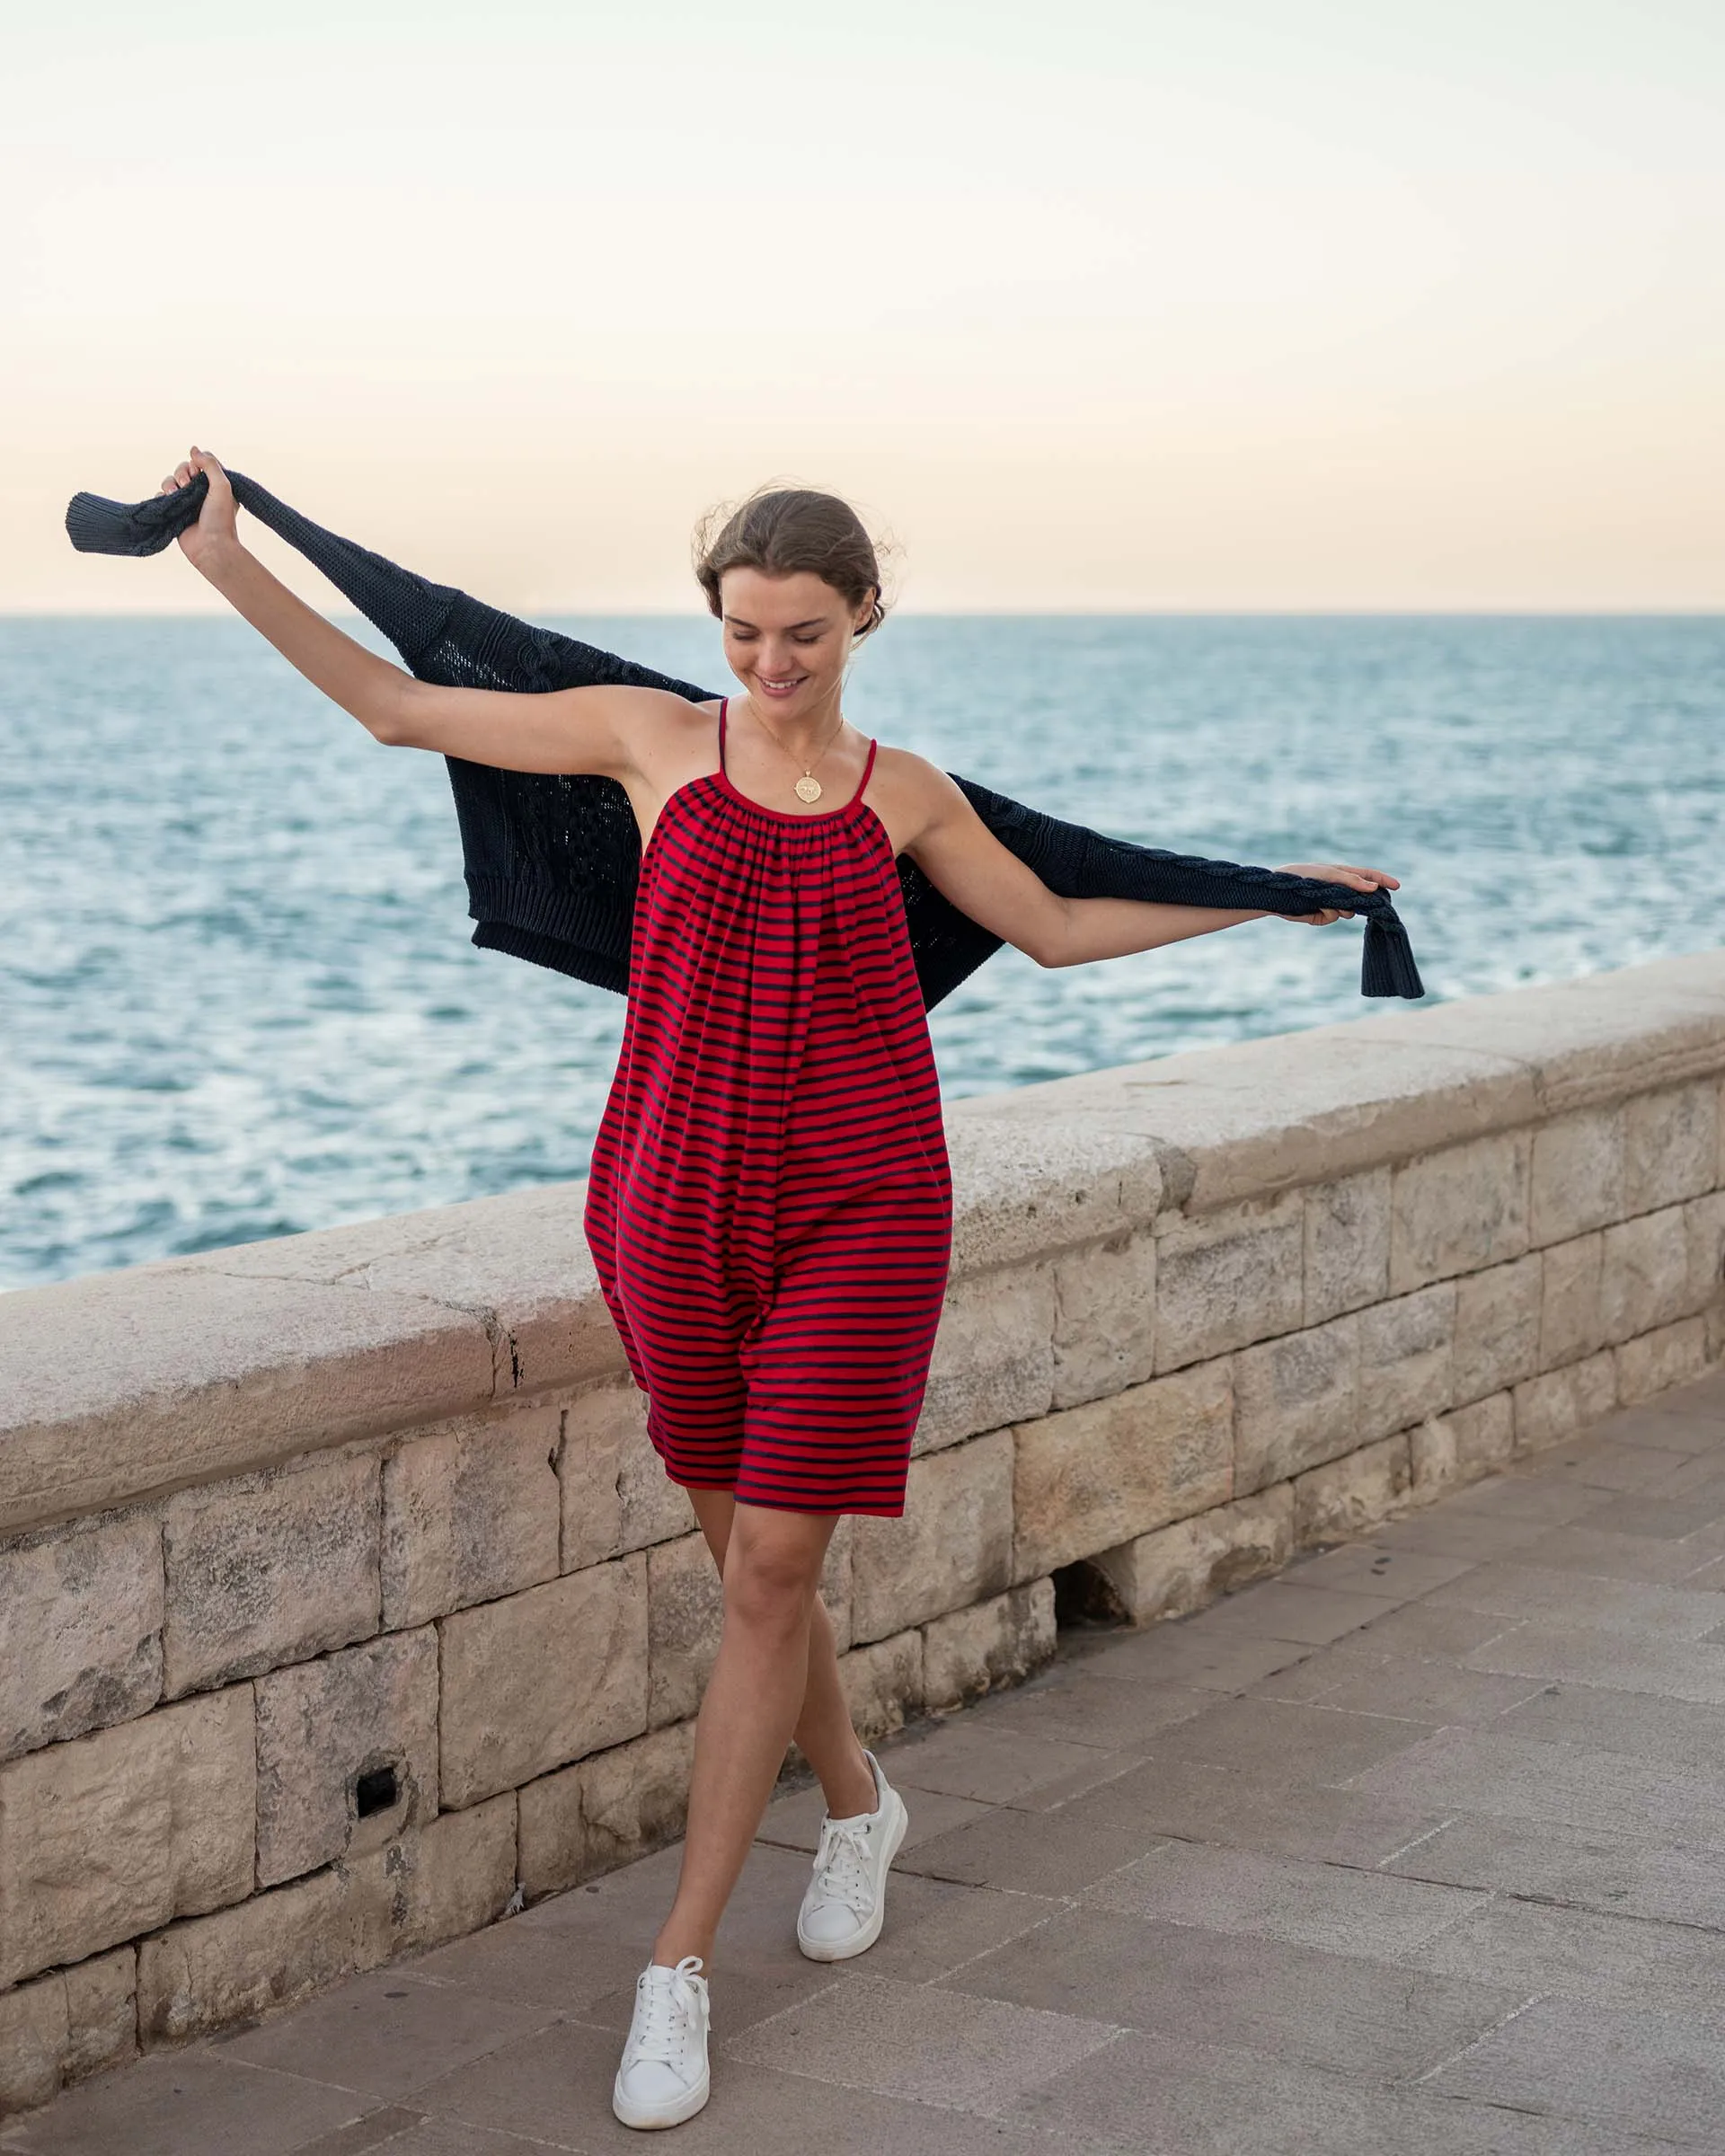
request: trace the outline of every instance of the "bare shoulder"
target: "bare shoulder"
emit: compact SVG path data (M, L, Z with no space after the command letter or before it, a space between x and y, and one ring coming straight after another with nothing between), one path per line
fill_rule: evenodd
M906 808L916 808L930 820L951 812L954 805L964 806L964 796L952 779L931 761L913 752L881 745L877 747L873 782L875 790L882 798L890 799Z
M679 783L684 766L708 755L714 738L719 701L698 704L668 690L620 685L599 691L606 699L613 723L631 766L650 779L668 777L670 784Z

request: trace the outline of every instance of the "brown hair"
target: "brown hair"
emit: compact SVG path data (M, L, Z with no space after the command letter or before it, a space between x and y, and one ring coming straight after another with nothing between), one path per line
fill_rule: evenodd
M880 625L885 615L880 570L876 548L856 512L839 497L806 488L771 487L759 490L734 509L722 508L711 513L695 533L694 570L713 616L721 615L721 580L730 569L748 568L774 578L810 572L832 588L855 610L872 601L871 616L857 633L863 636Z

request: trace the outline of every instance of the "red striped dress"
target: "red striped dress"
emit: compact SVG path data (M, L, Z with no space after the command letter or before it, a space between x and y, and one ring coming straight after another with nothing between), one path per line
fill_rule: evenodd
M724 708L721 708L718 770L679 787L666 803L642 859L632 948L630 1003L619 1064L595 1144L585 1222L602 1287L637 1383L649 1396L649 1433L674 1481L733 1490L740 1501L800 1510L898 1515L947 1275L951 1224L951 1184L934 1065L890 840L864 796L876 748L849 803L818 816L774 811L744 797L726 774Z

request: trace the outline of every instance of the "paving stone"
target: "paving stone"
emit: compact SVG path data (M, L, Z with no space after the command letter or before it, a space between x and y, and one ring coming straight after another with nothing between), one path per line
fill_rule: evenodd
M1725 1703L1725 1660L1714 1644L1580 1628L1565 1621L1517 1623L1466 1657L1468 1666L1485 1671L1562 1681L1711 1704Z
M1430 1511L1396 1519L1373 1530L1373 1542L1392 1548L1452 1556L1473 1563L1512 1556L1538 1539L1551 1523L1487 1517L1454 1511L1460 1498L1452 1495Z
M1110 2022L1012 2004L975 1993L859 1975L818 1995L726 2045L726 2055L947 2107L992 2105L1106 2046L1117 2033Z
M1302 1659L1310 1648L1302 1643L1248 1634L1226 1639L1214 1638L1208 1624L1190 1621L1159 1626L1142 1635L1110 1641L1089 1666L1102 1681L1151 1681L1226 1692L1241 1691L1265 1674Z
M1550 1683L1542 1684L1504 1719L1504 1734L1562 1744L1581 1744L1696 1772L1716 1769L1725 1755L1725 1709L1593 1685Z
M1608 1524L1614 1532L1660 1539L1681 1540L1725 1519L1725 1475L1715 1475L1705 1483L1678 1497L1658 1493L1619 1500L1611 1505Z
M1725 1621L1725 1595L1638 1581L1596 1577L1567 1569L1537 1568L1524 1555L1514 1562L1484 1563L1429 1595L1430 1607L1465 1607L1517 1620L1540 1619L1682 1640L1697 1640Z
M1389 1869L1409 1877L1508 1893L1533 1899L1725 1932L1725 1851L1653 1843L1630 1837L1543 1822L1535 1826L1506 1819L1460 1818L1450 1822L1392 1861Z
M376 2097L399 2099L452 2069L544 2025L553 2017L551 2009L510 2004L457 1988L416 1981L409 1972L389 1970L358 1978L305 2005L296 2012L223 2042L224 2055Z
M1381 1873L1222 1847L1170 1841L1146 1857L1098 1882L1083 1895L1084 1906L1226 1933L1256 1936L1367 1958L1395 1958L1408 1955L1480 1905L1486 1895Z
M1440 2069L1428 2084L1436 2090L1521 2109L1547 2111L1631 2130L1717 2146L1720 2120L1725 2114L1725 2032L1717 2015L1699 2019L1652 2010L1616 2010L1595 2003L1552 1998L1539 2000Z
M1355 2072L1363 2058L1381 2078L1411 2076L1429 2069L1513 2010L1526 1995L1509 1987L1410 1972L1402 1966L1254 1936L1239 1936L1123 1916L1084 1906L971 1963L939 1986L1065 2014L1107 2011L1116 2023L1215 2043L1239 2045L1309 2064Z
M415 1958L403 1973L426 1987L447 1986L514 2006L542 2009L544 2020L554 2014L586 2017L597 2002L635 1980L650 1944L628 1927L610 1934L590 1930L575 1938L568 1928L553 1929L518 1914ZM530 1914L540 1916L549 1904L540 1904Z
M404 2106L386 2105L345 2128L305 2145L295 2156L368 2156L372 2151L387 2151L387 2156L533 2156L534 2149L546 2145L466 2124L423 2118Z
M1278 1579L1258 1585L1230 1596L1209 1613L1205 1630L1211 1638L1225 1639L1241 1633L1322 1646L1357 1630L1397 1606L1393 1598L1317 1585L1303 1586Z
M963 1884L1052 1897L1075 1895L1105 1874L1144 1855L1156 1836L1139 1813L1109 1803L1119 1783L1081 1796L1058 1810L1043 1814L1001 1807L979 1820L933 1838L898 1855L896 1869Z
M1066 1899L924 1879L916 1881L916 1891L933 1904L921 1913L911 1913L896 1899L889 1899L888 1925L858 1974L924 1984L950 1975L980 1955L1034 1930L1070 1906Z
M4 2148L34 2156L292 2156L317 2135L343 2125L363 2106L349 2091L243 2065L202 2049L148 2057L122 2073L104 2076L61 2096L50 2107L0 2128Z
M1435 1973L1519 1985L1528 1993L1545 1993L1632 2009L1649 2007L1696 2015L1715 2012L1725 1972L1725 1938L1689 1924L1664 1923L1633 1915L1544 1906L1526 1900L1493 1900L1467 1913L1438 1936L1391 1950L1385 1956Z
M817 1848L825 1811L825 1798L818 1784L778 1798L770 1805L756 1839L775 1845L811 1852ZM995 1807L981 1802L923 1789L907 1798L908 1824L901 1850L905 1853L941 1834L989 1815ZM880 1754L889 1780L895 1779L894 1755L889 1746Z
M1542 1689L1538 1680L1457 1669L1440 1661L1367 1656L1364 1651L1343 1647L1327 1660L1335 1681L1317 1696L1325 1708L1367 1714L1403 1716L1430 1725L1484 1725L1497 1720Z
M1685 1775L1670 1768L1588 1747L1540 1743L1497 1732L1455 1728L1440 1731L1393 1758L1361 1772L1355 1786L1367 1792L1422 1802L1432 1811L1471 1811L1685 1842L1713 1847L1725 1846L1725 1801L1717 1775Z
M1609 1501L1605 1492L1566 1481L1544 1472L1544 1457L1523 1471L1512 1471L1472 1487L1447 1501L1445 1509L1456 1518L1543 1524L1547 1526L1567 1523L1603 1510Z
M922 1789L991 1804L1003 1804L1098 1763L1101 1746L991 1727L961 1716L933 1729L908 1734L888 1755L891 1780L907 1789Z
M1604 1577L1675 1586L1684 1583L1725 1556L1725 1535L1708 1528L1676 1542L1623 1533L1585 1522L1552 1529L1522 1553L1528 1562L1543 1569L1572 1570Z
M1603 1429L1595 1431L1592 1441L1578 1447L1562 1446L1550 1463L1541 1462L1541 1472L1604 1489L1630 1491L1648 1489L1672 1469L1685 1465L1689 1455L1644 1445L1627 1445L1613 1443Z
M1216 1693L1198 1687L1113 1679L1084 1666L1061 1666L1054 1679L1036 1686L1021 1688L989 1705L986 1726L1044 1738L1065 1738L1079 1745L1123 1753L1148 1747L1148 1740L1158 1731L1214 1705Z
M1367 1541L1345 1544L1322 1554L1301 1558L1284 1575L1287 1584L1352 1591L1392 1602L1406 1602L1455 1580L1470 1568L1472 1560L1394 1548L1376 1537Z
M1368 1768L1412 1749L1430 1732L1429 1724L1376 1714L1358 1714L1252 1698L1231 1700L1162 1732L1154 1742L1155 1760L1180 1760L1249 1773L1264 1759L1275 1759L1278 1780L1283 1786L1313 1784L1332 1786L1349 1781Z

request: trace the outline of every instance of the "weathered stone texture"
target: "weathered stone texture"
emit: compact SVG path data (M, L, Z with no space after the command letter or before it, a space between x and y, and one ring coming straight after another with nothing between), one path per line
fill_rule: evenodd
M647 1398L626 1378L588 1387L575 1395L563 1411L560 1460L562 1525L562 1569L567 1572L687 1533L696 1524L686 1491L669 1480L646 1431Z
M866 1642L998 1593L1012 1577L1014 1439L1011 1430L1000 1430L911 1462L904 1516L892 1519L859 1515L854 1520L852 1549L853 1637Z
M1540 1365L1549 1371L1593 1355L1606 1344L1606 1331L1601 1300L1604 1237L1597 1233L1547 1249L1543 1254L1540 1332Z
M1293 1484L1284 1483L1172 1524L1100 1554L1092 1560L1103 1574L1134 1622L1143 1624L1191 1612L1251 1581L1283 1568L1293 1552Z
M676 1838L685 1825L694 1745L694 1724L684 1721L650 1733L526 1785L519 1793L519 1870L521 1887L529 1900L560 1891L617 1868Z
M1305 1325L1313 1326L1386 1297L1389 1288L1392 1172L1386 1166L1308 1188L1305 1197Z
M1416 1493L1435 1492L1443 1487L1464 1484L1502 1469L1515 1453L1513 1401L1509 1392L1501 1392L1420 1426L1410 1433L1411 1478Z
M374 1634L379 1625L379 1463L373 1456L318 1457L305 1466L183 1492L168 1501L165 1516L166 1612L164 1634L165 1689L170 1698L307 1657Z
M924 1703L930 1712L951 1708L981 1696L995 1687L1018 1682L1052 1657L1057 1646L1053 1580L1044 1577L1014 1588L986 1602L939 1617L923 1627Z
M1691 1202L1683 1207L1687 1256L1687 1299L1693 1311L1701 1312L1720 1302L1725 1294L1725 1192L1717 1192Z
M1636 1405L1704 1374L1711 1360L1705 1320L1697 1315L1623 1343L1614 1350L1615 1402L1623 1406Z
M1282 1480L1350 1447L1357 1440L1360 1363L1358 1312L1241 1352L1235 1358L1235 1491L1243 1495Z
M1512 1131L1441 1149L1398 1166L1394 1172L1392 1202L1390 1288L1401 1294L1437 1280L1504 1262L1525 1254L1529 1243L1528 1190L1532 1142L1527 1131Z
M639 1552L442 1619L442 1700L440 1718L440 1786L443 1803L459 1808L510 1789L584 1754L637 1735L647 1726L648 1688L646 1560Z
M1624 1105L1625 1152L1624 1209L1633 1215L1703 1195L1713 1188L1718 1180L1718 1153L1721 1137L1719 1088L1712 1081L1704 1082L1632 1098Z
M897 1731L923 1712L924 1695L922 1630L914 1628L866 1646L854 1648L839 1658L839 1673L850 1716L862 1741L869 1745Z
M247 1895L252 1887L256 1778L252 1687L243 1685L25 1756L0 1770L0 1985L88 1957L185 1913L209 1910Z
M1055 1287L1052 1272L1047 1267L1016 1267L955 1278L947 1291L924 1399L912 1449L921 1454L1048 1411L1054 1382Z
M1356 1320L1359 1347L1358 1389L1353 1435L1358 1443L1368 1443L1398 1431L1448 1407L1454 1395L1454 1363L1456 1330L1457 1288L1446 1282L1360 1312Z
M1616 1376L1613 1355L1606 1350L1514 1387L1515 1448L1518 1454L1566 1440L1616 1405Z
M0 1761L137 1716L155 1703L161 1693L164 1590L160 1519L151 1514L90 1522L0 1548Z
M1691 1312L1688 1239L1683 1206L1675 1206L1613 1226L1604 1232L1602 1250L1601 1312L1606 1340L1614 1344L1674 1322Z
M1013 1578L1026 1580L1226 1499L1233 1489L1233 1365L1225 1359L1144 1384L1108 1400L1054 1414L1015 1432Z
M1348 1540L1359 1535L1390 1514L1411 1488L1411 1473L1410 1436L1404 1433L1367 1446L1308 1471L1294 1480L1294 1538L1299 1547Z
M719 1646L724 1614L723 1585L704 1539L698 1533L655 1546L647 1554L649 1660L650 1673L649 1725L654 1729L695 1714Z
M1243 1203L1194 1219L1175 1215L1159 1233L1157 1254L1156 1368L1164 1373L1300 1327L1303 1318L1305 1220L1303 1197L1292 1191L1271 1200Z
M499 1916L514 1891L516 1799L513 1791L468 1813L445 1816L419 1833L211 1915L180 1923L140 1942L137 2001L140 2032L146 2041L180 2041L308 1996L341 1978L376 1966L394 1954L463 1934Z
M1455 1346L1451 1400L1464 1403L1481 1399L1537 1374L1541 1367L1541 1336L1544 1256L1536 1253L1482 1273L1462 1276L1455 1283Z
M1149 1380L1154 1374L1156 1312L1155 1283L1156 1238L1145 1229L1063 1258L1054 1268L1055 1295L1052 1406L1058 1409L1082 1403Z
M66 1997L63 1975L56 1974L0 1994L0 2122L11 2112L47 2103L61 2087L63 2064L69 2045Z
M555 1466L562 1419L557 1409L540 1408L421 1438L405 1445L383 1466L382 1587L384 1624L404 1630L473 1603L493 1599L555 1577L560 1568L560 1491Z
M0 1995L0 2121L11 2112L48 2102L63 2085L128 2061L137 2055L136 1950L128 1947L49 1974Z
M1610 1108L1562 1116L1540 1127L1534 1132L1531 1180L1531 1233L1535 1247L1568 1241L1622 1219L1625 1212L1625 1128L1622 1108Z
M357 1855L397 1838L406 1826L428 1824L438 1811L438 1654L435 1630L429 1626L410 1633L395 1634L267 1675L257 1682L258 1885L270 1887L348 1854ZM387 1768L396 1772L395 1803L358 1817L356 1786L360 1776Z

